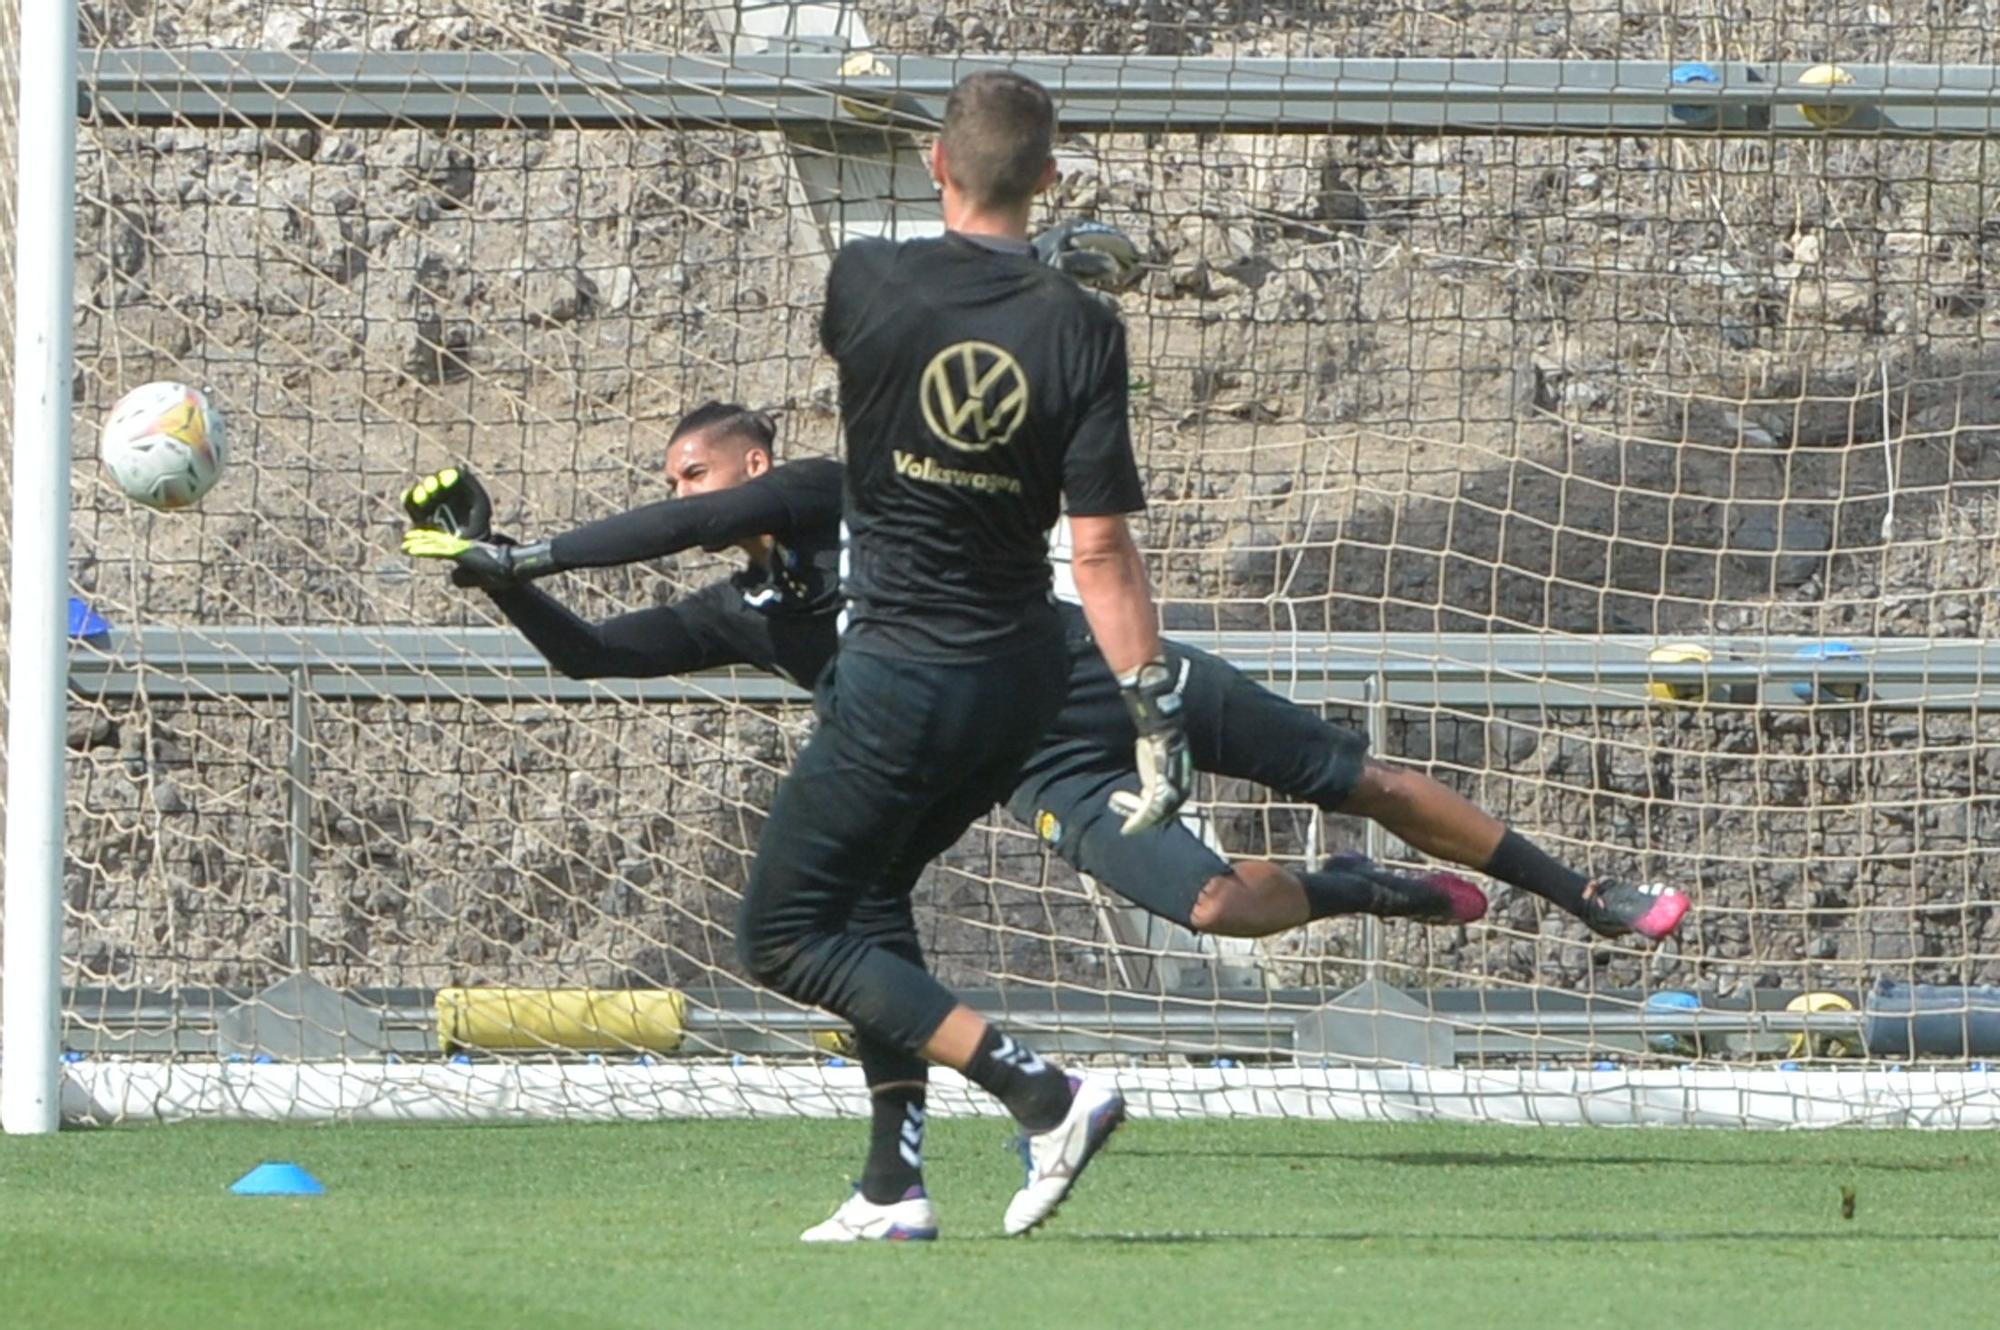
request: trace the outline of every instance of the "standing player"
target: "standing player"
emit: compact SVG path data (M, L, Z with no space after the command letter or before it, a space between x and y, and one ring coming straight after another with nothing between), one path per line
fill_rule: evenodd
M1117 315L1038 261L1026 237L1031 198L1054 181L1054 106L1040 84L1006 71L970 75L953 89L930 160L948 233L934 240L848 243L830 267L820 338L838 367L848 460L843 508L848 534L841 588L849 601L839 657L818 683L819 726L776 793L744 896L737 944L750 975L779 992L843 1015L856 1029L867 1079L878 1100L914 1098L928 1059L956 1068L1003 1102L1022 1128L1028 1176L1004 1215L1007 1233L1028 1233L1052 1214L1123 1117L1123 1099L1108 1079L1071 1077L961 1004L923 967L909 897L920 870L1007 792L1063 700L1066 664L1044 537L1065 505L1071 515L1078 593L1135 724L1141 792L1131 797L1125 828L1135 832L1170 817L1191 786L1192 770L1142 561L1125 521L1144 504L1128 431L1125 338ZM920 1192L911 1218L930 1210Z

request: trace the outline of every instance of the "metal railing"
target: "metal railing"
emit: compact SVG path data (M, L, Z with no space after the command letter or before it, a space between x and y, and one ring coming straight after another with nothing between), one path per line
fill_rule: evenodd
M630 128L636 124L785 130L802 126L935 129L951 85L982 66L1005 66L1048 85L1070 132L1450 133L1990 137L2000 128L2000 85L1991 66L1856 63L1846 84L1803 85L1807 63L1720 61L1704 66L1714 81L1677 81L1674 62L1638 60L1070 56L877 56L867 74L843 74L843 56L796 41L783 51L715 57L644 52L546 54L526 51L400 53L115 49L96 51L79 80L79 110L108 124L240 127Z
M1926 639L1852 639L1852 657L1803 659L1796 652L1820 645L1815 639L1713 639L1703 643L1717 658L1706 664L1650 661L1655 638L1461 634L1301 635L1229 632L1180 634L1175 639L1212 652L1261 682L1303 703L1351 706L1375 751L1387 751L1392 714L1403 708L1487 715L1509 711L1662 708L1649 684L1688 685L1708 695L1724 689L1734 702L1669 704L1676 712L1693 705L1740 712L1768 706L1975 712L2000 707L2000 644ZM72 694L95 701L232 699L286 703L286 963L297 972L309 965L312 888L313 708L324 702L390 701L674 704L719 701L755 705L805 701L805 692L782 680L743 668L647 680L576 681L560 677L509 629L157 627L115 636L107 647L77 646L71 654ZM1364 918L1359 959L1370 964L1381 959L1380 926ZM1828 703L1822 693L1849 685L1862 690L1864 701ZM1384 855L1383 833L1371 823L1367 853Z

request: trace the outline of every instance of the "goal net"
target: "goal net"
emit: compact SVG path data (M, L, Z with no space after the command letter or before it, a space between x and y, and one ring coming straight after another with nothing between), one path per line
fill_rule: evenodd
M66 1114L80 1121L227 1113L325 1117L841 1112L861 1102L837 1024L741 982L731 932L765 806L810 723L797 691L743 672L613 685L562 680L490 607L398 554L401 489L440 465L470 463L495 492L498 530L534 538L659 497L667 430L711 397L774 412L782 459L836 453L836 380L814 332L829 248L847 234L919 234L936 216L896 125L936 91L885 101L881 84L995 55L1107 57L1062 88L1061 181L1036 218L1099 217L1138 239L1147 268L1119 303L1132 340L1134 430L1151 505L1140 527L1170 629L1436 776L1588 872L1678 885L1696 905L1678 940L1655 949L1602 940L1532 896L1493 883L1489 918L1468 929L1340 919L1253 943L1199 938L1132 910L998 812L927 872L916 895L926 951L943 978L1047 1048L1118 1064L1144 1112L1738 1123L1987 1120L1996 1101L1977 1058L1999 1049L2000 902L1986 875L2000 820L1989 635L2000 609L2000 388L1985 267L2000 179L1989 143L1946 138L1904 102L1858 111L1871 133L1800 134L1788 103L1758 132L1682 133L1738 104L1658 105L1659 132L1552 133L1559 110L1493 112L1419 70L1404 96L1337 98L1331 74L1296 74L1251 116L1228 78L1274 58L1449 57L1535 66L1577 53L1668 67L1705 56L1738 93L1745 59L1782 71L1837 54L1863 74L1992 59L1981 28L1752 18L1515 6L1464 21L1409 4L603 4L340 0L87 7L78 167L72 691L62 966ZM203 386L230 421L230 469L196 510L158 515L127 503L95 463L96 424L119 394L153 378ZM1415 862L1381 831L1234 781L1204 779L1198 817L1224 852L1298 865L1344 849ZM732 571L728 557L693 557L546 584L590 619L663 602Z

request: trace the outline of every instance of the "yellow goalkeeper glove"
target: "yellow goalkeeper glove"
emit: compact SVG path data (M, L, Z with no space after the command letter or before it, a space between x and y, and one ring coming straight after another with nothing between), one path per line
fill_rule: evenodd
M402 552L414 558L448 560L454 564L453 584L493 591L512 589L528 581L558 571L547 541L524 546L500 541L481 541L429 528L407 530L402 541Z
M401 498L410 524L415 527L426 527L476 540L487 540L491 535L492 504L483 485L468 467L447 467L416 482Z

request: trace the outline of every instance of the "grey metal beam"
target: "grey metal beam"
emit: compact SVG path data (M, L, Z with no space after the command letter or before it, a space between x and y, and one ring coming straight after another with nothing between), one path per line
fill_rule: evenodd
M1805 1013L1774 1009L1642 1010L1638 995L1603 1002L1577 996L1561 1007L1517 1005L1518 992L1487 993L1476 990L1407 991L1459 1037L1463 1054L1574 1053L1630 1046L1649 1037L1670 1035L1718 1042L1731 1037L1853 1036L1867 1029L1867 1011ZM964 994L979 1010L1004 1011L1011 1021L1035 1030L1053 1051L1147 1056L1290 1051L1298 1020L1322 1006L1326 994L1295 990L1270 992L1263 1003L1207 1002L1198 997L1069 996L1049 990L991 989ZM137 1056L213 1053L220 1018L252 994L194 988L178 994L86 989L71 990L64 999L67 1047ZM811 1034L843 1030L843 1022L823 1012L792 1007L767 994L694 992L687 1028L697 1051L798 1057ZM422 990L354 991L349 995L380 1015L390 1051L418 1056L438 1054L433 994Z
M1032 75L1053 89L1070 132L1257 131L1305 133L1635 133L1988 137L2000 123L2000 72L1991 66L1900 64L1850 65L1851 85L1801 87L1805 64L1715 62L1713 84L1675 85L1668 62L1471 59L1325 59L1105 56L879 57L878 73L843 78L840 53L808 49L717 57L645 53L429 52L303 52L147 49L97 50L80 82L80 111L107 124L326 127L416 125L440 128L670 126L853 131L934 127L952 83L981 67L1008 67ZM1849 115L1834 129L1813 122L1806 108Z
M1764 704L1797 705L1793 683L1865 684L1873 706L1957 711L2000 708L2000 643L1950 639L1851 638L1854 659L1818 663L1795 656L1816 638L1704 638L1716 659L1710 664L1662 664L1646 659L1659 640L1650 637L1445 634L1305 634L1191 632L1173 638L1220 655L1248 674L1298 699L1364 706L1373 680L1387 705L1481 708L1646 707L1649 681L1736 687ZM509 629L246 627L157 628L115 633L109 652L78 645L71 657L72 690L85 698L288 698L301 671L313 696L334 700L736 702L803 701L805 692L778 679L741 669L654 680L571 681L556 674Z

